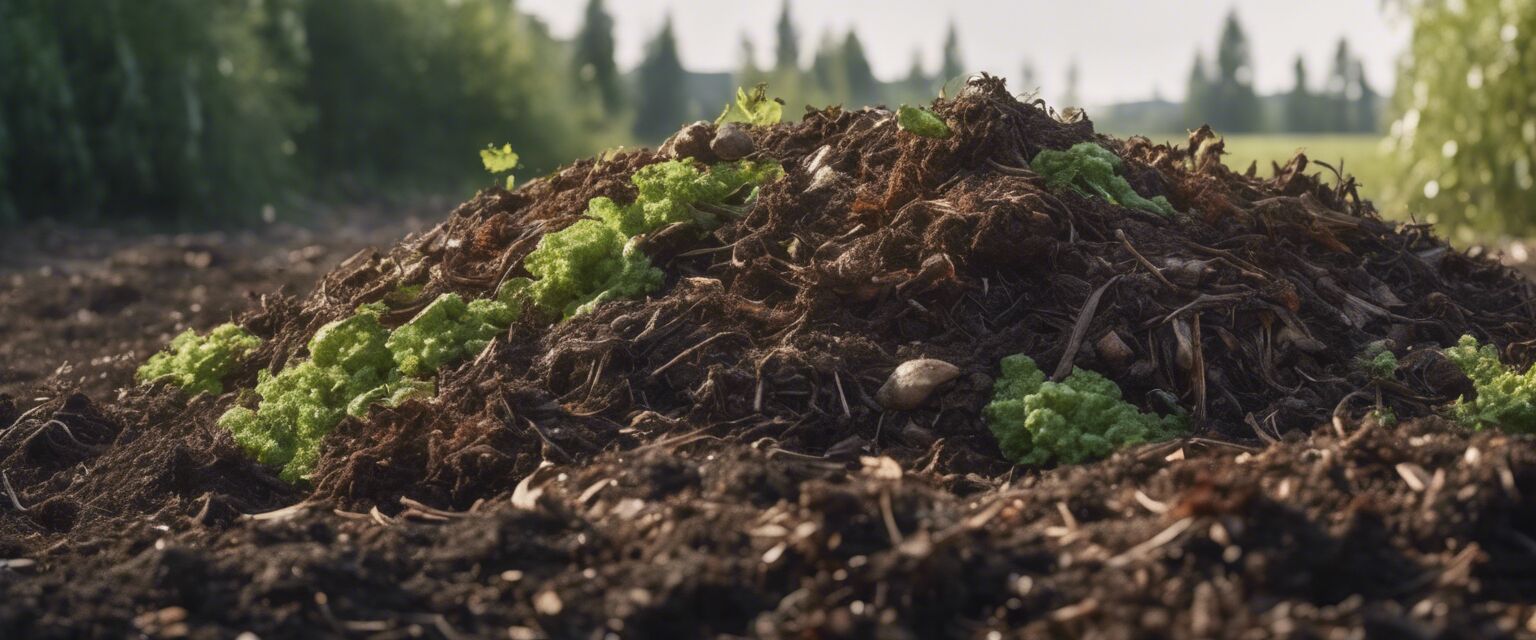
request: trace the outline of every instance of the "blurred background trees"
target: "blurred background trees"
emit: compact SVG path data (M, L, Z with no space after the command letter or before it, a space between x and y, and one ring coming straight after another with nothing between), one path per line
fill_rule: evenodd
M1426 212L1430 220L1472 230L1529 234L1536 223L1536 80L1536 2L1512 2L1505 0L1415 0L1404 4L1413 21L1413 36L1399 75L1394 102L1397 118L1391 123L1389 140L1402 164L1401 186L1411 203L1410 210Z
M789 1L780 0L769 52L760 58L744 34L731 71L697 71L684 66L679 35L668 18L648 38L637 66L626 70L617 63L615 2L582 0L579 26L568 40L557 39L514 0L94 0L0 0L0 223L48 217L95 223L129 220L207 225L284 215L309 202L466 192L486 183L475 150L508 142L522 154L525 176L616 145L656 144L687 121L713 118L736 87L766 82L794 120L806 106L927 104L973 70L963 58L964 34L950 22L931 62L917 49L901 74L882 80L858 25L810 29L798 23ZM1256 90L1250 33L1234 11L1221 22L1212 47L1194 51L1184 99L1150 98L1088 109L1099 130L1176 139L1204 122L1236 137L1228 147L1239 170L1255 159L1261 169L1303 147L1317 160L1343 159L1389 213L1424 212L1441 222L1489 231L1532 231L1536 96L1536 3L1495 0L1396 0L1388 5L1412 22L1413 36L1393 96L1383 100L1347 39L1336 40L1325 63L1312 69L1298 52L1289 89L1264 96ZM1078 90L1096 79L1072 56L1048 88L1030 60L1021 60L1014 91L1045 94L1056 108L1081 107ZM1391 122L1391 155L1377 145L1384 122Z

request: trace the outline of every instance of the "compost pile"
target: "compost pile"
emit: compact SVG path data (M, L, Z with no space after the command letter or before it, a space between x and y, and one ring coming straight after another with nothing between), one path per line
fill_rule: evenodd
M223 385L231 392L190 398L161 383L94 400L63 389L1 403L0 461L8 486L0 505L0 635L7 637L147 636L532 637L988 637L990 632L1100 637L1375 634L1387 637L1482 637L1536 632L1536 453L1528 439L1463 427L1434 415L1471 386L1440 350L1466 333L1501 347L1508 363L1529 365L1536 324L1532 285L1493 262L1451 249L1424 225L1383 222L1350 179L1299 154L1266 178L1225 168L1220 138L1203 128L1181 146L1096 135L1090 122L1011 97L999 79L981 77L932 109L954 132L944 139L902 130L890 110L822 110L789 124L743 128L728 153L779 162L785 171L734 219L701 236L670 225L637 241L666 279L645 299L613 300L553 325L523 318L472 358L438 372L436 395L346 418L325 439L309 483L290 484L248 457L216 421L265 370L299 359L318 328L405 287L482 299L498 290L546 234L577 222L592 197L633 200L632 173L671 156L720 161L714 125L691 125L663 148L581 162L512 191L487 189L431 230L342 262L306 299L264 295L237 320L263 344ZM1077 367L1108 376L1139 409L1188 414L1188 436L1125 449L1098 463L1047 467L1011 465L982 418L1002 358L1022 352L1058 378ZM1137 194L1165 197L1176 213L1164 215L1049 186L1028 160L1087 141L1114 152ZM955 365L960 374L903 409L877 392L900 363L927 357ZM1370 380L1356 358L1386 348L1402 363L1392 380ZM385 325L407 322L426 302L388 305Z

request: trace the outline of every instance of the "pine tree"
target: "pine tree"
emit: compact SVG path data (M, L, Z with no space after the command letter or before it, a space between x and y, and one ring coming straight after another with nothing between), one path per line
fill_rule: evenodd
M857 107L871 105L879 101L880 83L875 77L862 44L856 33L851 29L846 35L841 50L840 61L843 67L843 76L846 80L848 91L848 104Z
M1209 122L1209 109L1211 80L1203 53L1197 50L1191 68L1187 82L1187 94L1184 106L1186 124L1192 129Z
M890 102L894 103L915 104L922 104L931 100L934 94L932 86L932 80L925 71L922 53L920 49L914 49L911 63L908 71L904 78L890 87L892 93L889 97Z
M1227 16L1217 49L1215 78L1212 86L1211 107L1207 114L1209 122L1213 127L1226 132L1237 133L1256 131L1260 116L1258 99L1253 87L1253 69L1250 51L1246 35L1234 11Z
M1082 108L1082 102L1079 94L1080 78L1080 71L1078 62L1075 58L1070 61L1066 70L1065 83L1065 89L1059 107L1064 108Z
M1294 64L1294 86L1290 93L1285 97L1283 118L1285 130L1289 132L1309 132L1314 130L1313 97L1308 86L1307 72L1304 59L1298 54Z
M1358 88L1352 78L1354 68L1352 56L1346 39L1340 38L1335 50L1332 69L1329 78L1327 95L1325 99L1327 104L1327 130L1335 132L1343 132L1352 130L1352 122L1351 93Z
M963 61L958 40L958 32L955 24L952 20L949 25L943 47L943 54L939 77L940 82L948 83L965 73L966 68Z
M611 115L618 113L623 105L622 86L615 61L614 24L613 18L605 11L604 0L589 0L585 12L585 20L575 39L575 48L573 60L579 87L588 95L596 93L606 114Z
M1354 64L1355 68L1353 75L1358 87L1355 102L1355 113L1354 122L1355 130L1362 133L1378 133L1378 103L1377 94L1367 79L1362 62L1357 59Z
M798 43L798 35L791 18L790 4L789 0L783 0L781 12L776 28L777 39L776 58L776 68L780 70L791 69L798 69L800 55Z
M761 75L757 67L756 60L755 46L747 34L743 32L739 46L739 67L738 74L741 79L755 81ZM750 82L739 82L743 87Z
M639 85L639 100L634 128L637 136L646 141L660 140L677 129L686 117L688 104L685 89L685 72L681 65L670 14L666 19L662 29L649 45L646 55L636 72Z
M1029 93L1038 92L1040 88L1038 82L1036 70L1032 62L1025 60L1022 65L1019 81L1019 86L1015 88L1015 92L1022 92Z

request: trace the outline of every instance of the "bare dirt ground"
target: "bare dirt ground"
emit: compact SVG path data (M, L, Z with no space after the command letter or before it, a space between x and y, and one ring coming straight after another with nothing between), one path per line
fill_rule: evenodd
M130 383L133 371L150 354L162 348L171 337L188 328L203 330L231 319L263 294L303 295L336 263L366 246L390 246L401 236L426 224L423 218L410 214L379 215L356 211L337 211L334 226L322 230L282 224L247 231L174 234L125 233L41 225L7 231L0 241L0 393L23 394L40 385L61 385L101 398Z

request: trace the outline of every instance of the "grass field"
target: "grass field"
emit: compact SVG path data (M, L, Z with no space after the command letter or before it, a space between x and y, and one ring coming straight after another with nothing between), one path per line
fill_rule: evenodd
M1305 152L1311 160L1325 162L1355 176L1359 183L1361 196L1372 201L1383 214L1390 217L1402 217L1401 207L1392 201L1390 194L1395 190L1392 181L1392 163L1382 146L1380 137L1367 135L1226 135L1227 165L1236 170L1244 172L1252 162L1257 161L1259 176L1271 176L1271 162L1285 163L1298 150ZM1327 169L1314 163L1312 169L1322 172L1331 182L1332 174Z

